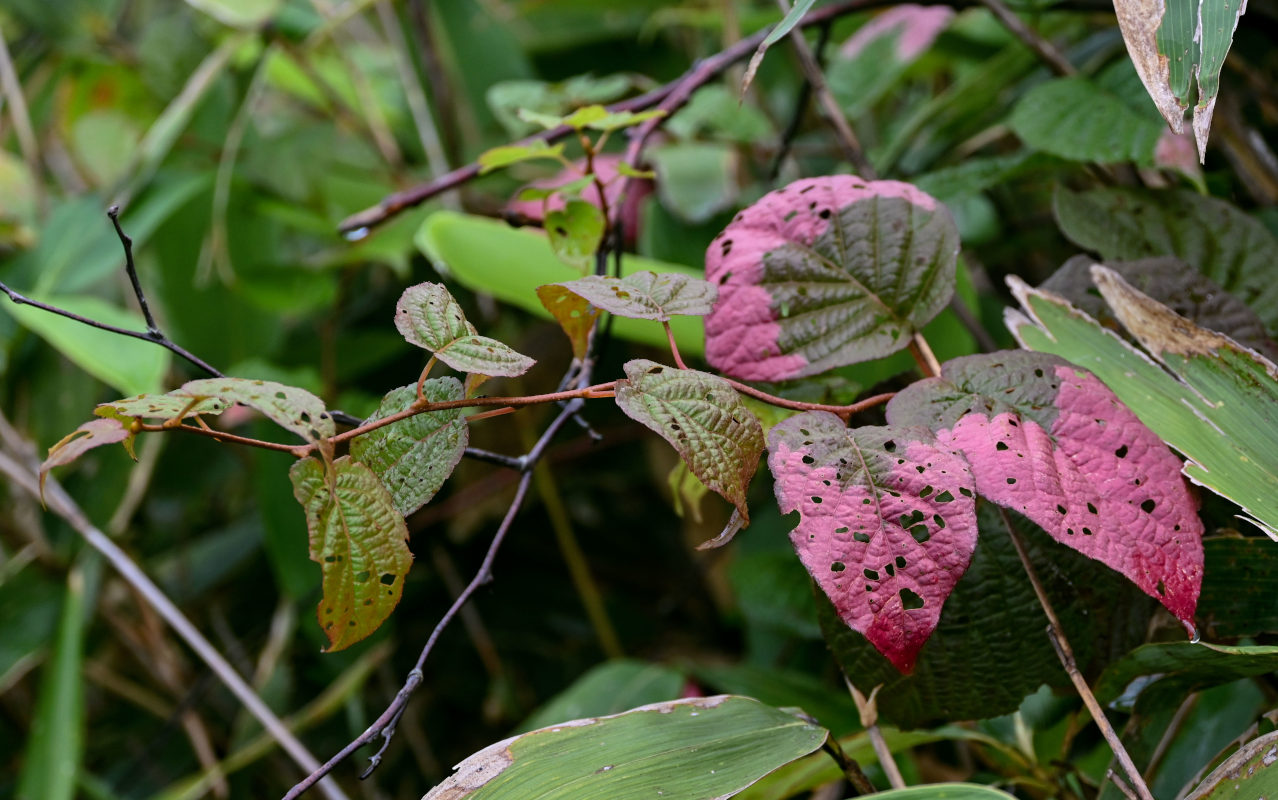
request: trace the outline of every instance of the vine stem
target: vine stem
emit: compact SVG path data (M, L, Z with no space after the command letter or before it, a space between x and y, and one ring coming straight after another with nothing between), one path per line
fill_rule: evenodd
M666 334L673 359L677 367L682 370L688 369L680 354L671 326L667 320L663 320L662 324Z
M915 332L912 337L909 346L909 350L926 378L939 376L941 372L941 366L926 339L921 332Z
M1060 621L1030 560L1023 541L1006 510L1000 506L998 510L1037 598L1048 619L1047 635L1062 665L1093 719L1131 783L1131 788L1140 800L1154 800L1148 786L1105 715L1103 709L1080 672L1073 652Z
M91 523L83 511L55 479L47 478L42 493L37 468L24 462L34 459L34 450L0 413L0 438L6 452L0 452L0 472L32 496L43 500L53 512L63 519L95 550L102 554L117 572L174 630L302 769L315 770L320 763L260 698L231 665L131 558L107 535ZM334 781L327 781L319 787L330 800L347 800L346 796Z

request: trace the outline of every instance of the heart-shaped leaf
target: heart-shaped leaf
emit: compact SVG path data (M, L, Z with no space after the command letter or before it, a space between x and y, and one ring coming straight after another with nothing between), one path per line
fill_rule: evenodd
M644 271L618 278L593 275L557 284L589 301L591 305L620 317L667 322L675 315L701 316L710 312L718 296L715 286L707 281L680 274L648 272Z
M436 358L458 371L488 376L518 376L527 371L536 361L493 339L477 335L473 326L466 320L462 308L442 284L424 283L410 287L403 292L396 306L395 326L408 342L433 352Z
M717 368L742 379L776 381L816 374L832 368L882 357L906 347L914 333L937 314L953 296L959 239L950 213L933 198L907 184L893 181L868 182L853 176L829 176L798 181L768 195L739 214L709 246L706 258L706 278L719 285L720 299L706 321L706 358Z
M627 415L658 433L676 449L694 475L705 485L732 503L748 524L749 517L746 501L746 491L764 447L763 431L758 419L745 407L736 391L721 378L700 371L675 369L641 359L628 362L625 366L627 378L616 383L616 403Z
M373 633L397 606L412 557L406 543L408 532L402 516L396 511L392 497L369 468L347 456L332 462L329 473L318 459L308 457L297 462L290 471L295 496L306 513L311 559L321 564L323 596L317 608L317 618L328 640L330 652L343 649Z
M180 400L184 399L194 407L212 400L228 404L239 403L254 408L282 427L312 442L335 435L336 427L322 400L306 390L270 381L225 377L191 381L169 394Z
M1181 461L1095 376L1054 356L1024 352L1001 352L953 359L944 365L941 376L920 381L896 394L886 412L890 423L927 425L940 443L961 451L971 465L977 490L984 496L1033 520L1060 542L1115 569L1191 627L1203 573L1202 524L1197 515L1197 505L1180 474Z
M462 458L468 443L468 426L462 417L463 409L455 408L415 415L359 436L351 441L351 455L371 469L391 494L396 510L404 517L428 503ZM416 387L411 385L389 391L367 422L377 421L409 408L417 399ZM453 377L427 380L422 387L422 394L430 402L459 400L464 397L462 384Z
M927 429L889 426L850 429L835 414L808 411L779 423L769 433L769 463L781 512L799 511L800 520L790 537L803 563L849 627L861 633L903 673L911 672L919 651L935 629L945 602L971 561L977 532L972 473L960 455L938 446Z

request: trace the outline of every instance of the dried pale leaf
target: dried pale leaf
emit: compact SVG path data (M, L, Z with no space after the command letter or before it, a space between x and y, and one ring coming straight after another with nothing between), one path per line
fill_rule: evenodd
M191 381L169 394L176 398L198 403L214 400L227 404L240 403L255 409L282 427L311 442L331 437L336 434L336 427L322 400L305 390L271 381L225 377Z
M229 407L231 403L219 397L196 399L181 394L144 394L99 405L94 412L97 416L124 416L151 419L173 420L202 415L219 415Z
M48 456L40 467L40 485L42 490L46 478L51 469L71 463L86 452L97 447L122 442L129 453L130 457L134 457L132 442L135 434L122 419L112 417L95 419L87 422L50 447Z

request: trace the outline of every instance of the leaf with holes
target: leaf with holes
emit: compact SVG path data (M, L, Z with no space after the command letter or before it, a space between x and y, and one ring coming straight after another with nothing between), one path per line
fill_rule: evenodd
M424 283L407 288L397 302L395 321L397 328L408 342L433 352L437 359L459 371L489 376L519 376L536 362L496 340L477 335L474 327L467 322L461 307L442 284Z
M971 465L977 490L984 496L1033 520L1058 541L1120 572L1191 628L1203 573L1202 526L1195 501L1180 474L1181 461L1097 377L1054 356L1017 351L962 357L945 363L941 376L920 381L896 394L886 412L890 423L926 425L936 433L938 442L961 451Z
M638 272L619 278L592 275L558 284L588 301L591 305L620 317L666 322L676 315L701 316L710 312L718 296L715 286L707 281L680 274L668 273Z
M574 359L585 359L588 347L590 334L601 312L581 296L560 284L549 284L537 287L536 292L544 307L552 314L572 343Z
M937 626L943 605L972 560L977 532L972 475L961 456L938 445L926 428L892 426L851 429L829 412L808 412L789 418L769 431L769 463L781 512L799 511L799 523L790 536L802 562L848 626L861 633L903 673L911 672L920 650Z
M658 433L677 450L692 472L701 482L733 504L748 524L746 493L764 447L763 431L758 419L745 407L735 390L721 378L699 371L674 369L640 358L624 365L627 378L616 383L616 403L627 415Z
M82 425L49 448L48 456L41 465L39 473L41 492L48 474L53 468L71 463L89 450L106 445L119 442L123 443L130 456L136 459L133 450L132 443L135 433L120 417L111 417L91 420Z
M333 461L327 474L324 465L315 458L300 459L290 470L295 496L305 511L309 536L310 558L321 564L323 596L317 608L317 618L329 642L329 652L343 649L373 633L397 606L412 558L406 542L408 534L403 517L396 511L392 497L369 467L347 456Z
M322 400L306 390L270 381L224 377L190 381L169 395L198 405L212 400L227 404L240 403L260 412L277 424L311 442L335 436L335 425Z
M879 358L905 348L916 331L943 310L954 292L959 237L950 213L932 197L907 184L893 181L868 182L850 175L800 180L768 195L739 214L709 246L706 258L706 277L719 286L719 300L706 320L706 354L712 366L743 379L777 381L816 374L837 367Z
M429 502L460 461L468 444L468 430L461 407L416 415L371 431L351 441L351 456L371 469L391 494L396 510L405 517ZM418 399L415 384L389 391L367 422L380 420L407 409ZM423 396L430 402L460 400L464 397L462 384L453 377L427 380L423 385Z
M131 417L149 419L178 420L201 415L219 416L232 404L219 397L212 397L197 399L176 394L144 394L98 405L94 415L101 417Z
M562 209L551 210L545 214L544 226L553 251L564 262L584 272L592 266L606 227L602 211L595 204L579 199L572 199L567 201Z

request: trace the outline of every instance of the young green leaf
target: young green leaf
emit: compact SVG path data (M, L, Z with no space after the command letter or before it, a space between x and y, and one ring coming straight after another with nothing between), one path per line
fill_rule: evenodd
M945 363L940 376L919 381L897 394L888 405L887 418L891 424L925 425L935 432L938 442L962 452L971 466L979 494L1032 520L1060 542L1120 572L1191 628L1203 572L1202 527L1195 501L1179 472L1181 464L1152 431L1095 376L1054 356L1018 351L962 357Z
M572 343L574 358L583 359L587 352L590 334L601 312L584 298L561 284L549 284L537 287L536 292L543 305L557 321Z
M269 381L224 377L191 381L169 394L180 400L184 399L195 407L213 401L229 404L240 403L255 409L282 427L311 442L331 437L336 434L336 427L322 400L304 389Z
M706 353L711 365L742 379L776 381L817 374L832 368L886 356L905 347L915 332L944 309L954 291L959 240L957 230L947 210L931 197L905 183L887 181L868 182L853 176L833 176L801 180L769 194L739 214L707 248L706 277L720 287L720 299L706 321Z
M460 306L442 284L424 283L410 287L404 291L396 306L395 325L408 342L433 352L439 360L459 371L489 376L518 376L526 371L536 362L502 343L476 334L474 327L467 322Z
M468 427L462 416L464 410L457 408L416 415L369 432L351 440L351 456L368 466L391 493L396 510L404 517L428 503L460 461L468 443ZM368 421L373 422L409 408L417 399L416 386L410 385L389 391ZM422 386L423 396L430 402L460 400L464 397L462 384L453 377L427 380Z
M329 652L341 650L373 633L397 606L413 556L407 546L408 532L402 516L397 511L392 497L369 467L346 456L332 462L330 473L316 458L301 459L289 470L296 498L306 513L311 559L321 564L323 597L317 607L317 618L330 644Z
M962 457L937 444L926 429L888 426L850 429L836 416L827 412L806 412L783 421L769 431L769 464L781 513L799 512L799 523L790 536L800 559L834 606L845 625L861 633L903 673L912 672L918 653L936 628L945 601L967 569L975 548L977 530L972 475Z
M535 800L556 797L638 800L664 796L684 800L713 800L730 797L778 767L816 750L827 740L827 730L800 717L749 698L723 695L655 703L612 716L574 720L506 739L477 752L457 766L455 773L428 793L423 800Z
M759 421L745 408L735 390L722 379L703 372L675 369L642 359L628 362L625 366L627 378L616 383L616 403L627 415L658 433L673 446L701 482L731 502L748 523L749 517L746 501L747 489L764 447L763 433Z
M595 204L578 199L567 200L562 209L552 210L545 214L544 226L552 248L558 257L566 263L584 272L592 266L606 227L602 212Z
M749 62L742 81L741 91L742 96L750 86L768 48L792 31L814 4L815 0L797 0L785 16L769 33L756 49Z
M558 284L585 299L593 306L621 317L665 322L677 315L701 316L711 312L718 295L716 286L706 281L675 273L638 272L619 278L592 275Z
M544 140L536 140L526 145L510 145L495 147L479 155L480 174L486 174L500 168L524 161L538 159L549 159L560 160L565 144L548 145Z

